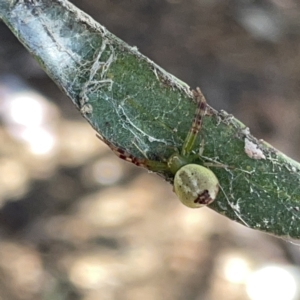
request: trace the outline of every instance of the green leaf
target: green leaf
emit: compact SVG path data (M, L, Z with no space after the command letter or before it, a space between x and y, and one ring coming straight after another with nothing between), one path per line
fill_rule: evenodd
M30 0L18 1L0 0L0 16L61 89L67 94L86 119L103 138L137 158L146 158L159 161L166 161L172 153L181 148L191 124L196 106L191 95L188 85L166 72L142 54L134 47L129 46L81 11L67 1ZM246 226L280 236L300 238L300 175L300 167L298 163L290 159L263 141L257 141L243 124L228 114L211 109L209 115L205 116L202 135L206 141L203 156L197 163L212 162L212 169L220 181L221 189L216 200L210 207L220 213ZM173 182L172 173L164 172L162 176L168 181ZM198 138L195 152L199 152L200 142ZM220 167L214 167L219 162Z

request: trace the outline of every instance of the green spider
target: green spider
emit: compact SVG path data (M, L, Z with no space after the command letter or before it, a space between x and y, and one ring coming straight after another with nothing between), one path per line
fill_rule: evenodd
M135 157L124 150L114 145L100 136L98 136L102 141L106 143L117 156L138 166L143 167L155 172L170 171L174 176L174 191L182 203L187 206L193 208L198 208L212 203L215 199L219 190L219 181L213 172L206 167L195 164L192 163L196 155L191 155L194 144L202 126L202 120L206 113L207 103L199 87L192 91L197 104L197 106L193 122L184 142L180 153L175 153L170 156L166 162L154 161ZM200 147L200 156L203 153L204 147Z

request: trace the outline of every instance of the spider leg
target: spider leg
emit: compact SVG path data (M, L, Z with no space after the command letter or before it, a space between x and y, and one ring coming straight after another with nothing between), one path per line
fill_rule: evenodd
M205 145L205 141L203 137L202 138L200 144L199 152L199 156L203 156L202 155L204 151Z
M120 158L124 160L132 163L136 165L137 166L149 169L152 171L163 171L167 170L167 164L163 162L149 160L144 158L138 158L125 151L125 150L121 148L116 146L107 140L102 137L101 135L97 134L97 137L107 145L108 145L111 150Z
M190 129L183 145L181 155L186 156L191 152L195 142L198 134L201 129L202 125L203 117L205 116L206 112L207 105L206 100L199 87L197 87L196 90L192 91L197 104L197 106L191 128Z
M97 133L97 137L102 141L120 158L124 160L132 163L138 166L143 167L147 167L146 159L141 159L137 158L132 155L128 153L123 149L119 147L116 146L98 134Z

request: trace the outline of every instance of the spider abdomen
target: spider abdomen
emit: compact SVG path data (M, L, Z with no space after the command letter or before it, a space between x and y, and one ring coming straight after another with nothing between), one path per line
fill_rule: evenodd
M219 188L219 182L217 178L213 172L207 168L196 164L187 164L178 170L175 175L174 182L174 190L176 194L182 203L187 206L191 208L198 208L209 204L213 202L218 194Z

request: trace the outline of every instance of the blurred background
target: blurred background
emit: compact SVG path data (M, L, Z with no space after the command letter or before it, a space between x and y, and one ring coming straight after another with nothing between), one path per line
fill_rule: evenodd
M300 299L300 249L297 243L276 238L241 226L208 209L192 210L185 207L176 199L171 186L158 177L119 159L101 142L95 137L95 132L84 120L68 99L47 76L4 24L0 22L0 300L103 300L217 300ZM71 1L129 44L134 46L165 69L193 87L200 86L207 98L210 105L233 114L251 129L252 134L267 141L294 159L299 160L300 100L300 3L296 0L102 0Z

